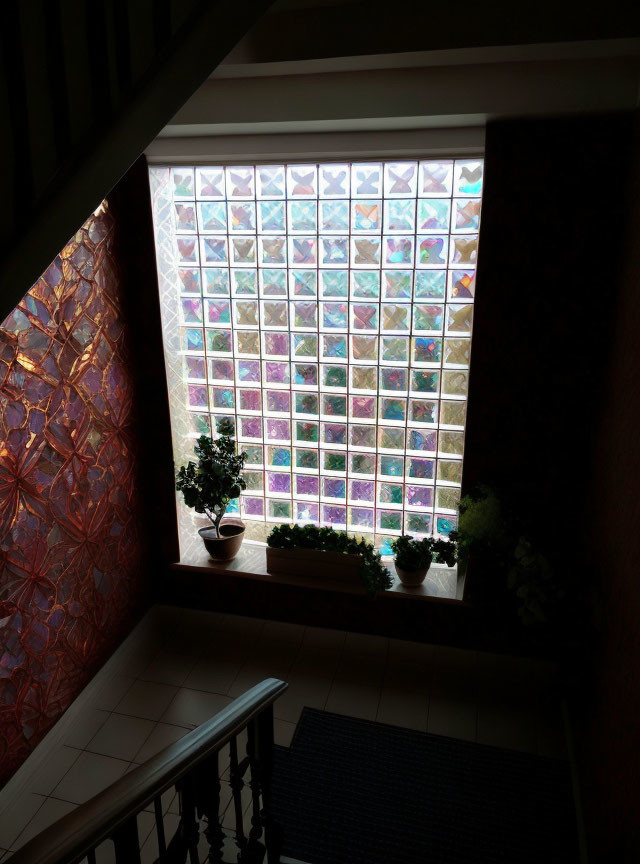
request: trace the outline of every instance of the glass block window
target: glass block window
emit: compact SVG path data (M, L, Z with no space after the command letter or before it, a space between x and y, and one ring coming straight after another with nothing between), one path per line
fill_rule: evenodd
M482 159L151 168L151 175L161 297L176 462L190 457L196 436L215 432L222 418L233 419L239 444L247 451L246 489L235 507L248 526L248 536L263 542L273 524L285 521L330 525L368 537L387 553L390 539L402 533L445 536L456 526L461 479L483 174Z

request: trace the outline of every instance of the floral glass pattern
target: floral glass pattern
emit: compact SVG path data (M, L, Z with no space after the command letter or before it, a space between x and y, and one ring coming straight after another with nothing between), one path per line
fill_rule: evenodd
M141 598L141 540L138 530L140 509L135 493L136 465L132 423L133 386L126 330L121 312L120 262L115 252L115 223L106 201L73 237L0 327L0 532L2 575L0 585L0 652L2 656L0 684L0 784L4 782L50 729L117 644ZM182 230L193 230L192 204L176 215ZM203 375L203 367L197 361L186 367L186 374ZM203 410L194 393L193 417ZM194 284L186 273L183 287L188 290ZM199 341L187 339L188 350Z
M259 166L151 168L154 212L176 459L189 453L200 429L215 429L222 416L234 419L240 446L257 451L246 472L262 477L237 502L251 540L264 541L273 522L284 519L335 525L366 537L388 554L390 538L402 532L443 536L455 527L461 476L484 162L478 159L431 160Z

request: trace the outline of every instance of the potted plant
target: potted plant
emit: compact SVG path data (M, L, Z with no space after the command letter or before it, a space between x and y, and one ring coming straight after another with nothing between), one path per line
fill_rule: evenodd
M423 582L433 560L453 566L456 559L454 542L439 540L430 537L419 540L413 539L411 535L404 535L392 541L391 546L394 553L396 571L403 585L416 586Z
M388 570L382 563L381 557L372 544L327 527L292 525L282 524L274 528L267 539L267 568L269 573L326 578L344 582L363 583L366 591L372 596L385 589L391 587L392 581Z
M227 507L232 499L237 498L246 486L242 473L246 456L246 452L236 453L232 421L223 421L219 428L219 437L215 440L205 435L199 437L194 449L198 464L191 461L185 466L180 467L177 476L176 489L182 493L186 505L209 518L212 526L199 529L199 533L212 559L227 561L235 558L241 546L245 529L242 523L221 524Z

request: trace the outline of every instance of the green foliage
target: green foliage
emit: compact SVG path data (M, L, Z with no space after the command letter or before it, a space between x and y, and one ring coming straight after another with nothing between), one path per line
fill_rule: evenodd
M397 566L408 572L428 568L433 560L439 563L444 563L451 567L455 564L456 556L456 543L452 542L437 540L431 537L418 540L413 539L411 535L404 535L391 542L391 547L394 553Z
M481 547L487 550L492 550L497 554L501 554L502 548L507 539L508 531L500 501L495 492L487 487L481 486L473 493L465 496L461 499L459 509L458 531L450 533L450 540L457 543L460 555L463 560L471 549Z
M194 448L197 464L190 460L186 466L182 466L177 473L176 489L182 493L186 505L200 514L204 514L210 519L219 537L220 524L229 503L247 487L242 475L246 453L237 454L232 424L224 421L220 426L220 435L216 440L204 435L199 438Z
M517 540L513 554L513 563L508 572L507 583L509 588L514 591L519 603L518 613L526 626L537 626L549 623L551 617L566 596L566 587L547 559L526 537L520 536Z
M283 524L274 527L267 539L267 545L273 548L287 549L300 548L360 555L363 561L362 570L362 577L365 587L369 594L374 595L381 590L390 588L393 583L387 568L383 566L380 555L371 544L348 535L344 532L339 532L330 527L304 526Z

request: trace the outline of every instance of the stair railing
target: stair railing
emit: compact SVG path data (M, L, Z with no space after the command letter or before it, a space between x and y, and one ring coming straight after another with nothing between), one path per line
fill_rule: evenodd
M202 829L208 845L207 862L222 862L226 836L220 811L221 788L219 758L220 751L229 743L229 782L233 799L237 860L247 864L262 861L266 853L268 864L277 864L280 857L281 838L270 817L270 795L274 741L273 703L289 686L284 682L270 677L253 687L213 717L122 777L106 789L36 836L12 856L12 864L74 864L83 860L95 864L97 847L106 840L113 841L116 864L141 864L137 815L153 803L159 855L155 864L200 864L198 848ZM162 803L162 795L175 786L179 796L180 822L172 838L165 837ZM246 785L251 791L251 825L247 834L244 829L242 791ZM238 736L247 730L246 754L241 758L238 751Z

